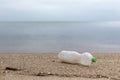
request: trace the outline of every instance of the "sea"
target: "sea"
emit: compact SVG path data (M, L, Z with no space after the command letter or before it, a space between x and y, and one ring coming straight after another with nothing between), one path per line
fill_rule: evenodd
M54 53L62 51L62 50L77 51L82 53L82 52L101 53L120 53L120 21L110 21L106 22L0 22L0 53Z

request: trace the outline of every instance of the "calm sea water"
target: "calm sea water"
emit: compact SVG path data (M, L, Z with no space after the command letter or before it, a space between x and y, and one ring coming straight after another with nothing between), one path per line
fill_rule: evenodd
M10 52L8 53L15 52L21 52L30 53L35 52L33 53L44 52L58 52L62 50L75 50L81 52L87 52L85 51L94 52L120 52L120 22L0 22L0 52Z

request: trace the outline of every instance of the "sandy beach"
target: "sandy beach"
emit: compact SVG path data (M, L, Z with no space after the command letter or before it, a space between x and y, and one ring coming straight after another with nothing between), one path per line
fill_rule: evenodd
M97 62L88 67L82 65L74 64L70 64L61 62L57 57L57 54L50 53L40 54L2 54L1 52L0 57L0 80L120 80L120 54L99 54L101 53L97 54L94 53L93 55L97 57Z

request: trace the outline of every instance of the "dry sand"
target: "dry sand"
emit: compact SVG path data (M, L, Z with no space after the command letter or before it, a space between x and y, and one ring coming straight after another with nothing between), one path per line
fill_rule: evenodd
M52 54L53 53L49 54L0 54L0 80L120 80L120 54L92 54L97 57L97 62L88 67L76 64L73 64L63 63L57 58L57 54Z

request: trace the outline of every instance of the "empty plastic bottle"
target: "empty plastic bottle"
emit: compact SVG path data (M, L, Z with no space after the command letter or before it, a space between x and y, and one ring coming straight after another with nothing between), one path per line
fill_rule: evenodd
M81 54L75 51L61 51L58 55L58 57L61 61L71 63L76 63L88 66L92 64L90 63L96 62L96 58L91 55L90 53L86 52Z

